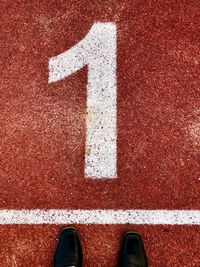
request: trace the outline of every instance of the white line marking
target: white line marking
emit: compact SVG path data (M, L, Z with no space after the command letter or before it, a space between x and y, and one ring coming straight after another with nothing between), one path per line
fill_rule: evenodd
M85 176L91 178L117 178L117 171L116 167L117 155L116 141L117 137L116 114L116 100L117 96L116 73L116 27L115 23L95 23L85 37L76 45L60 55L53 57L49 60L49 83L55 82L61 80L85 66L88 66L87 100L86 131L85 166Z
M34 210L0 210L0 224L6 225L7 224L149 224L152 225L157 224L182 225L200 225L200 210L52 210L42 210L36 209Z

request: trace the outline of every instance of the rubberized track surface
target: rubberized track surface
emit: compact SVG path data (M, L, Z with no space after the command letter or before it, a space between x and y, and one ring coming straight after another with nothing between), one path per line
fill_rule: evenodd
M200 173L199 169L200 125L200 90L200 33L199 29L200 5L199 1L105 1L6 1L2 2L0 13L2 28L0 38L1 44L0 131L0 209L149 209L153 210L162 209L199 210ZM118 178L111 180L91 180L84 177L85 134L87 66L66 79L53 84L48 85L48 59L63 52L77 43L86 35L94 22L111 22L117 23L117 84ZM120 239L124 231L132 229L142 232L151 267L176 266L200 266L200 232L198 226L136 225L80 225L79 227L85 253L85 266L117 266L117 254ZM51 266L58 231L64 226L38 225L0 225L0 261L2 267Z

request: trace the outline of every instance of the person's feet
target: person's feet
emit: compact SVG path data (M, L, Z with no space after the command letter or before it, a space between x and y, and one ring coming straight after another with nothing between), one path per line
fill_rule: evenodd
M120 267L148 267L148 264L147 259L142 240L139 234L137 233L131 232L127 232L124 237L123 240L121 249L120 254Z
M70 227L63 229L63 230L60 235L57 247L54 258L54 267L81 267L82 265L82 251L80 241L77 232L75 228Z

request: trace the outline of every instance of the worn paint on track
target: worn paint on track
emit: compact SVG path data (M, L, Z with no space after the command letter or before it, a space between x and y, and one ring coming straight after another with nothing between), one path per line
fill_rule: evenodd
M200 110L199 96L200 72L200 36L199 32L200 2L195 0L186 2L170 1L58 1L6 1L2 2L0 13L2 27L0 36L1 46L0 125L0 211L38 210L145 210L154 211L158 210L199 211L200 174L199 170ZM90 154L90 150L85 151L86 130L86 122L92 115L87 113L87 67L56 83L48 84L49 71L48 67L49 59L68 50L84 38L95 22L115 23L117 32L117 179L94 180L85 178L85 152ZM117 256L119 241L123 232L131 229L142 232L151 267L186 266L199 267L199 227L194 225L95 225L84 225L78 224L85 253L85 266L117 266ZM58 232L65 225L0 225L1 242L0 262L3 267L18 266L50 266Z

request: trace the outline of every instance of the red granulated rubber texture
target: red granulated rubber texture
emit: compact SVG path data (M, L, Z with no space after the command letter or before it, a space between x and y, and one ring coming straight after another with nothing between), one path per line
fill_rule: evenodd
M0 59L1 65L0 108L0 209L6 209L157 209L199 209L200 171L200 55L200 0L184 1L139 0L125 1L81 1L7 0L1 3L0 15L1 25L0 39L1 45ZM85 133L87 68L86 67L63 80L49 85L48 80L48 59L69 49L83 38L95 22L102 22L115 21L117 28L117 76L118 98L117 102L118 146L118 179L97 181L84 178ZM1 267L17 266L49 266L57 233L61 226L1 226ZM135 230L141 230L144 234L146 245L149 252L151 266L200 266L198 261L199 231L198 227L176 226L137 226ZM122 231L133 226L81 226L83 237L89 243L85 243L86 257L85 266L115 266L118 241Z
M196 267L200 266L200 260L199 255L200 251L199 246L200 233L197 227L181 226L138 226L136 227L128 225L103 226L91 225L87 226L77 225L83 250L84 262L84 266L89 267L119 267L119 252L122 238L125 231L137 229L141 233L144 243L145 248L149 261L149 267L177 267L181 266L188 267ZM0 230L1 238L0 242L1 248L0 258L1 266L7 267L14 266L25 267L29 266L38 267L47 267L53 266L53 259L55 250L57 243L57 238L63 226L35 226L31 225L27 226L0 226Z

